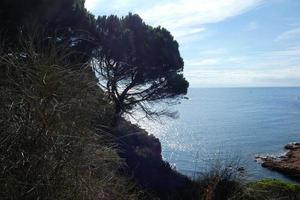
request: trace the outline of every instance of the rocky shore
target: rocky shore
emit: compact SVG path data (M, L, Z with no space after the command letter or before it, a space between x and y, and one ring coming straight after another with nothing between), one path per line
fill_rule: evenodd
M300 180L300 143L289 143L291 144L287 144L284 148L288 151L287 152L284 156L276 157L269 157L271 156L263 157L257 157L262 160L262 167L263 167L279 172L292 178L298 180Z

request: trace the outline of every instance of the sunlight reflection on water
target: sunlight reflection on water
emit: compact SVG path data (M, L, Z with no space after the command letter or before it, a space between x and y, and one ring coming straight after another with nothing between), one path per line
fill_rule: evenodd
M193 171L200 171L206 168L216 157L227 158L234 155L242 160L247 168L250 179L267 178L277 178L286 179L282 175L262 168L258 163L254 162L256 155L267 155L265 154L279 155L284 152L282 147L289 142L300 141L300 100L297 98L300 93L300 88L238 88L234 89L191 89L188 94L191 100L183 100L181 104L173 107L179 111L180 117L174 120L165 118L161 119L160 122L145 119L137 122L143 128L160 139L162 146L162 153L164 158L172 164L174 164L178 170L189 175Z

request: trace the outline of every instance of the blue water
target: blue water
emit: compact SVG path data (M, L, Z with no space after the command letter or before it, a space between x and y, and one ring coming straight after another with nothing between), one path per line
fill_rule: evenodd
M182 103L172 108L179 112L180 116L177 120L164 119L161 123L156 122L146 123L141 122L140 125L159 138L162 144L163 157L173 165L175 166L178 171L191 176L196 172L204 171L215 159L232 159L236 158L241 160L241 164L247 169L247 179L277 178L287 180L287 178L278 173L270 171L261 167L260 164L254 161L255 155L279 155L284 153L283 146L289 142L300 141L300 88L224 88L222 89L190 89L188 94L189 100L183 100Z

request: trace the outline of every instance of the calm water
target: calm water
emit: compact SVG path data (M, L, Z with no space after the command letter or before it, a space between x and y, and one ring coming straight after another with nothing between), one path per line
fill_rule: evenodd
M163 157L168 161L175 166L177 170L191 176L196 171L203 171L212 161L221 157L226 158L238 157L246 168L248 173L249 179L274 178L286 179L285 177L275 172L272 172L261 167L254 161L255 155L268 155L266 154L278 155L284 153L283 146L287 143L300 140L300 88L228 88L224 89L190 89L188 94L189 100L183 100L180 105L175 106L175 109L179 111L180 115L179 119L173 120L164 120L163 124L156 123L142 122L139 124L161 140L163 151Z

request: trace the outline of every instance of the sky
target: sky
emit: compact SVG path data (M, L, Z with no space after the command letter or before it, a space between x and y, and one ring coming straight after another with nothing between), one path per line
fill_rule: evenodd
M139 14L147 24L154 26L162 26L168 29L179 43L181 55L185 61L184 74L190 83L190 87L296 87L300 86L300 0L86 0L86 8L95 15L113 15L124 16L130 12Z

